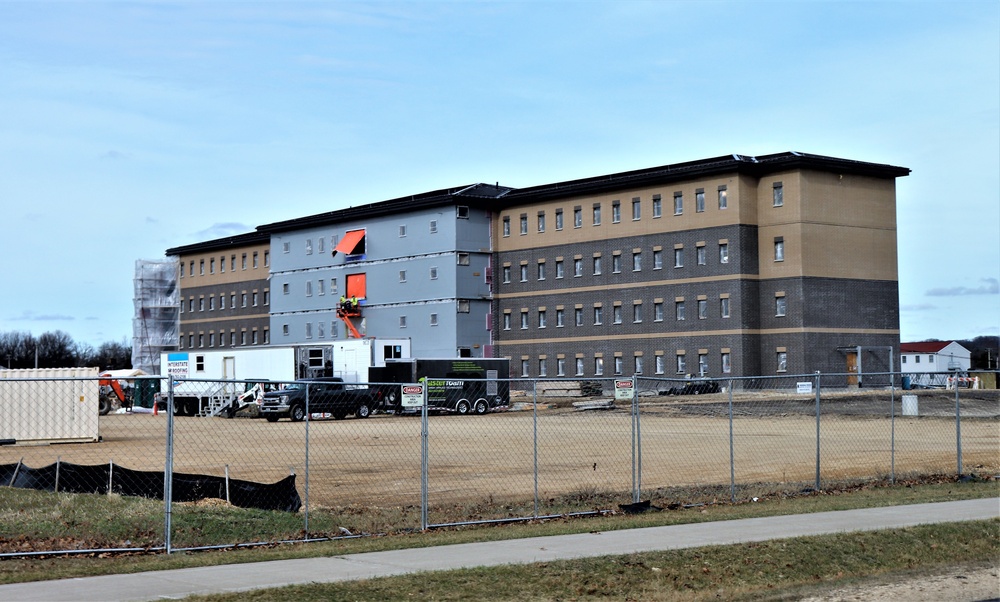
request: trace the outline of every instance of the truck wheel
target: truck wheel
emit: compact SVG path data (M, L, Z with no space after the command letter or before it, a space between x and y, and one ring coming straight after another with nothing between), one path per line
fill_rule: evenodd
M342 410L338 410L332 413L335 420L343 420L347 417L347 412Z
M111 403L109 399L105 397L101 397L99 400L99 415L106 415L110 412L111 408Z
M268 422L277 422L279 418L278 416L270 414L269 414L265 416L265 417Z
M355 416L360 419L368 418L371 414L371 409L367 403L362 403L356 411Z
M483 415L487 413L488 409L488 403L484 400L478 400L475 405L474 410L477 415Z
M303 405L293 405L289 411L289 417L291 421L296 422L304 420L305 416L305 411Z
M470 411L470 407L469 402L465 400L460 400L456 407L457 413L461 415L467 415Z

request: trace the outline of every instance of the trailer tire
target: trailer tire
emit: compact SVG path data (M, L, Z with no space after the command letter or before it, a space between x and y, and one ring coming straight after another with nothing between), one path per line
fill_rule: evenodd
M485 400L479 399L474 406L474 410L477 415L483 415L487 413L489 408L488 404Z
M332 413L332 414L335 420L343 420L347 417L347 412L343 410L338 410Z
M460 415L466 415L470 413L471 408L469 402L466 400L460 400L456 406L456 412Z
M304 420L305 416L305 410L302 405L296 404L291 407L289 411L289 416L290 420L294 422L298 422Z
M111 404L110 400L106 397L100 397L99 402L99 415L106 415L110 412L111 408Z
M355 416L360 419L364 419L369 417L372 413L370 406L366 403L361 403L355 413Z

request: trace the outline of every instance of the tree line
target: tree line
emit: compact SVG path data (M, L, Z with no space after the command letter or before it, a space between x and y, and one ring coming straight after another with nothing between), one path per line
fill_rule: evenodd
M0 333L0 366L11 369L39 368L96 367L101 370L126 369L131 367L132 347L126 341L101 343L97 348L85 343L75 342L70 335L62 331L46 332L37 337L28 332L11 331Z

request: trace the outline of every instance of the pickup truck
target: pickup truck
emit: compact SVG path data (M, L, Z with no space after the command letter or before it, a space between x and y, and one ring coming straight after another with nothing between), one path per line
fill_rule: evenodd
M341 378L328 378L305 379L288 384L282 389L264 394L260 404L260 415L270 422L275 422L283 417L287 417L292 421L302 421L306 416L306 395L308 390L309 412L330 414L337 420L343 419L350 413L359 418L368 418L374 405L370 394L367 389L353 387L345 384Z

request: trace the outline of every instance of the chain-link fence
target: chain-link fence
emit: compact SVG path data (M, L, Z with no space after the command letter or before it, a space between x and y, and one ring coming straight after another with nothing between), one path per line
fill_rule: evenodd
M937 474L997 474L1000 468L1000 391L956 375L865 374L863 385L851 374L816 374L730 379L666 379L656 378L480 380L429 377L419 390L381 382L347 386L332 379L304 383L135 379L114 383L93 375L9 375L0 379L0 547L0 555L85 550L182 550L413 531L442 526L635 509L647 502L659 506L741 501L759 497ZM80 525L109 516L104 539L87 533L76 539L50 534L47 524ZM90 514L68 517L77 504L91 503Z

